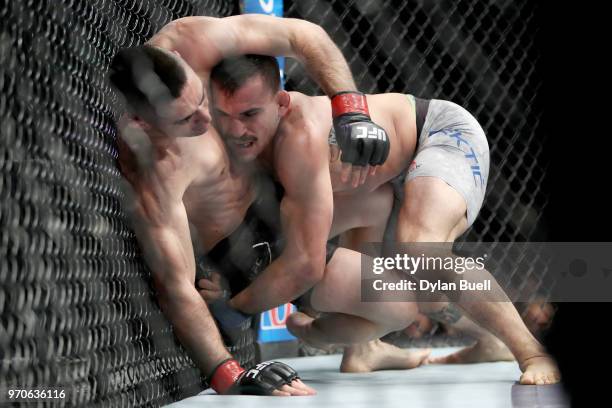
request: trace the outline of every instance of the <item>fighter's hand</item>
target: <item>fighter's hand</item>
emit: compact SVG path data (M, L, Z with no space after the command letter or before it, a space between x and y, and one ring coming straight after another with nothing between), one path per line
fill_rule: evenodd
M237 361L231 359L223 362L215 369L210 377L211 387L220 394L249 395L301 396L314 395L315 391L301 382L296 371L284 363L272 361L258 364L249 370L245 370L239 365Z
M316 391L312 388L303 383L300 379L297 379L291 382L291 384L285 385L278 389L273 392L272 395L277 396L303 396L316 395Z
M198 280L198 291L203 299L209 304L221 300L227 301L230 297L229 286L226 279L220 274L216 272L211 272L211 279L203 278Z
M365 94L350 91L338 93L332 99L332 113L335 136L338 145L342 153L340 159L343 163L347 163L361 167L382 165L388 157L390 149L390 140L385 130L373 122L370 118ZM356 174L354 181L360 181L362 169L359 169L359 178ZM364 168L365 172L364 176L367 176L368 170Z
M340 159L342 153L334 138L334 143L330 142L330 171L340 174L340 179L342 183L350 183L353 188L357 187L364 184L368 176L374 176L379 166L368 166L370 165L363 166L353 165L347 162L342 162Z

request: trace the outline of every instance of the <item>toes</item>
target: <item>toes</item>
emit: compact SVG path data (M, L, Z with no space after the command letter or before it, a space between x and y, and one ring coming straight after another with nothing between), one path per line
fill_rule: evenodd
M427 359L428 363L431 364L450 364L452 363L451 359L453 355L449 355L447 356L435 357L431 357Z
M535 380L536 385L543 385L547 383L547 379L545 374L539 373L541 374L536 375L536 382Z
M428 364L429 358L430 360L431 349L427 349L422 351L422 354L419 359L419 364L417 365L421 365Z
M560 376L556 373L548 373L550 374L540 373L535 374L528 372L522 375L519 381L521 385L546 385L558 383L560 380Z
M519 382L523 385L531 385L535 384L535 381L532 374L530 373L523 373L520 378Z

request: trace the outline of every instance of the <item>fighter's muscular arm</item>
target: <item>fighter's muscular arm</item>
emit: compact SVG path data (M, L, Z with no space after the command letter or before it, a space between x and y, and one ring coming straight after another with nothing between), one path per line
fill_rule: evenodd
M178 52L187 63L200 75L206 77L217 63L227 57L246 54L283 55L294 57L304 65L307 71L331 99L336 136L342 153L341 161L346 165L343 177L347 178L351 170L350 164L360 165L354 172L365 182L366 165L377 166L384 163L389 153L390 143L385 131L371 120L365 96L358 91L347 63L341 52L321 27L303 20L251 14L221 18L205 17L188 17L176 20L168 24L150 40L149 44ZM368 137L364 139L362 129L366 129ZM376 172L373 166L371 174Z
M178 51L188 64L197 72L207 74L221 59L231 56L246 54L283 55L296 58L304 65L307 71L317 82L327 95L331 96L342 91L356 91L356 86L349 68L341 52L321 27L303 20L251 14L223 18L205 17L188 17L176 20L167 25L149 41L150 44L171 50Z
M125 178L126 209L131 216L132 224L151 270L161 309L174 327L174 331L204 375L208 376L212 388L219 393L263 394L281 396L314 394L314 390L302 383L294 370L278 362L269 362L259 368L246 371L233 359L225 347L215 323L204 301L194 286L195 274L195 262L186 209L182 201L184 190L194 175L176 171L183 161L170 150L165 151L165 157L153 164L145 159L151 152L143 152L145 157L139 157L135 154L142 146L134 145L134 138L130 138L131 148L119 137L119 166ZM124 120L119 123L124 137L127 131Z
M326 244L331 227L333 212L333 197L327 159L327 146L324 138L317 135L290 134L286 136L293 140L284 140L280 143L286 145L277 152L276 170L286 192L281 203L281 215L286 245L283 253L246 288L229 302L232 306L246 313L254 313L261 312L291 301L303 294L321 279L325 270Z
M122 172L128 181L124 183L126 198L126 207L132 225L151 271L161 309L173 326L178 337L182 343L189 351L196 364L205 375L209 375L216 365L231 356L224 345L214 321L205 303L194 286L195 272L195 265L186 212L180 196L166 187L164 182L157 171L139 172L136 157L128 146L119 137L119 164Z

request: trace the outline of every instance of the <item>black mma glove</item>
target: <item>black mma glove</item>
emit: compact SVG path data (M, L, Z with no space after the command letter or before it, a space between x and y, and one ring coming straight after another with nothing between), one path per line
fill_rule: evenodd
M389 155L390 147L390 140L384 129L372 122L369 114L366 97L363 93L352 91L338 93L331 99L333 124L338 145L342 152L340 161L361 166L369 165L374 166L383 164Z

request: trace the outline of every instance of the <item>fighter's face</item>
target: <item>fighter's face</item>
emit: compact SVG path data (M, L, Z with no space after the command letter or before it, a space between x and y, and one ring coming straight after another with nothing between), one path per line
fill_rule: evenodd
M253 160L263 151L273 138L278 128L281 119L287 109L288 101L288 94L283 91L271 90L259 74L248 80L244 85L231 95L226 92L214 81L211 85L212 114L215 127L223 137L225 142L233 157L241 161L246 162Z
M208 108L208 99L205 85L195 73L194 71L185 64L186 68L187 79L186 83L179 96L170 102L158 107L156 112L155 125L165 134L174 137L188 137L201 135L206 132L211 121L211 117Z

